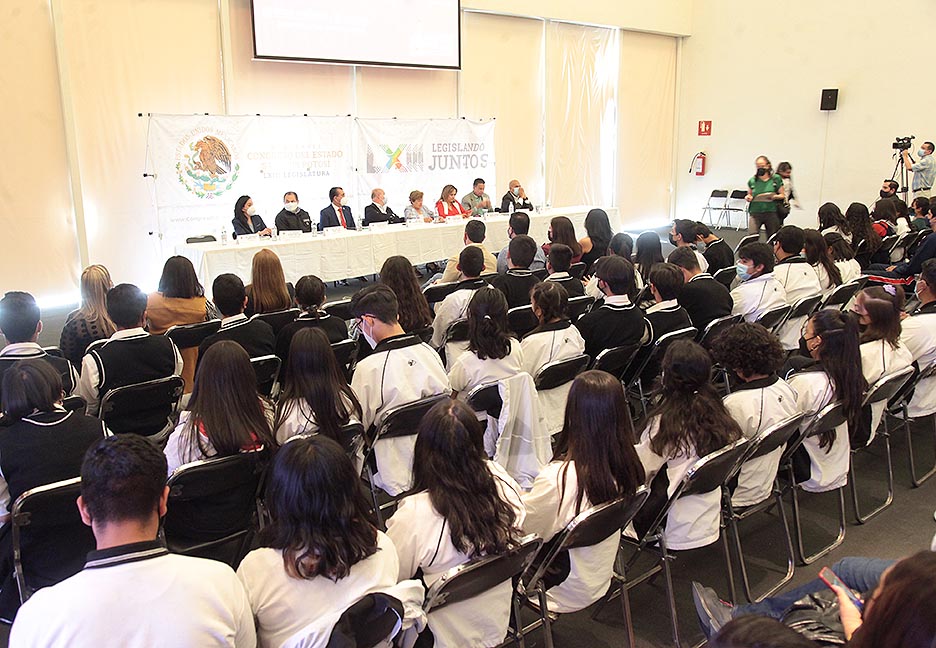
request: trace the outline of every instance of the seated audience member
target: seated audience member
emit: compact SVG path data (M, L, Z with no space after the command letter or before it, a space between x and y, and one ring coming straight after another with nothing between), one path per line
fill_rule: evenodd
M783 287L788 305L794 306L800 299L823 295L817 272L801 253L805 243L803 230L797 226L788 225L780 228L774 238L772 244L776 261L772 275ZM790 350L797 348L799 334L807 318L803 316L787 320L777 332L785 349Z
M744 245L738 252L737 275L741 282L730 292L733 303L732 314L741 314L746 321L753 322L760 318L766 312L787 304L787 298L783 285L773 276L774 264L774 254L766 243L755 242Z
M898 182L893 180L884 180L881 188L879 191L879 200L881 200L896 197L898 191L900 186Z
M906 213L901 216L898 207L897 198L891 198L891 199L878 201L874 206L874 209L871 215L873 223L872 227L882 239L892 234L901 235L909 232L911 228ZM906 204L901 201L904 211L906 211Z
M902 319L901 345L910 352L914 362L922 373L936 361L936 318L932 317L936 314L936 259L930 259L923 263L922 269L916 280L915 293L920 302L919 306L910 313L910 317ZM936 378L929 378L918 383L908 406L908 416L913 417L927 416L936 411Z
M292 439L279 450L273 464L265 500L271 519L260 535L260 548L251 551L240 564L236 573L245 588L257 625L260 646L298 645L304 637L327 637L331 631L324 619L332 619L368 593L394 586L399 579L399 559L392 541L371 523L370 504L359 485L359 478L346 452L332 440L320 435Z
M651 485L651 495L634 520L634 528L639 537L645 534L689 469L698 459L718 450L740 438L741 430L725 407L711 382L712 361L707 351L697 344L687 340L676 340L668 347L663 360L660 403L649 413L649 422L639 437L636 449ZM682 550L706 546L719 538L721 492L717 489L707 493L686 496L677 500L669 512L665 525L667 545L670 549Z
M911 352L901 344L901 320L904 304L903 288L892 286L874 286L858 292L852 311L857 314L862 331L860 335L860 349L862 372L868 384L872 385L883 376L904 369L912 364ZM884 413L886 402L882 401L871 405L869 414L866 407L859 429L851 429L852 446L856 448L865 444L873 437Z
M464 245L477 248L481 251L483 259L483 274L492 274L496 272L497 266L497 259L484 245L486 233L486 226L483 220L471 220L466 223L464 237ZM445 268L439 281L445 283L460 281L466 277L458 270L459 258L457 254L448 259Z
M708 264L707 272L714 273L724 268L731 267L734 263L734 253L731 247L721 238L715 236L711 231L708 226L701 222L696 222L696 234L697 240L702 242L706 246L703 255Z
M549 241L541 246L543 253L548 257L552 245L556 244L560 244L568 246L572 252L570 265L581 261L582 253L582 248L575 235L574 225L568 217L562 216L558 216L551 219L547 235Z
M21 607L10 635L10 645L20 647L35 646L223 646L252 648L256 643L254 621L246 593L231 568L218 561L169 553L158 537L159 520L167 511L166 460L155 444L137 435L129 434L102 439L87 451L81 469L81 495L76 502L82 519L94 532L98 549L89 554L83 571L55 585L40 589Z
M518 180L510 180L508 192L503 196L501 204L500 212L505 213L513 212L522 210L533 211L534 207L528 198L524 189L520 184Z
M585 287L581 280L569 274L569 270L572 264L573 252L569 246L558 243L553 243L550 248L547 259L547 269L550 274L545 280L561 284L566 290L570 297L585 296Z
M520 342L509 335L506 299L500 291L490 287L483 287L473 292L467 309L468 339L467 349L451 362L448 376L452 388L461 398L465 398L472 389L482 384L509 378L523 371L523 359Z
M17 361L4 375L2 387L3 418L0 424L0 531L0 617L12 620L19 605L18 589L13 576L11 527L9 523L13 503L24 493L33 488L79 476L82 458L89 447L109 433L99 419L64 410L61 405L63 396L61 376L50 364L39 359Z
M841 270L835 262L826 240L817 230L803 229L804 239L804 255L807 261L816 272L821 290L825 296L843 283Z
M598 308L580 317L575 324L585 342L585 352L593 359L604 349L638 343L644 334L645 328L642 313L627 297L634 292L634 266L621 257L611 256L602 260L596 271L599 289L604 295L604 303Z
M114 333L115 329L106 312L105 298L107 291L114 286L107 268L102 265L91 265L83 270L80 280L81 304L80 308L68 314L62 331L59 345L65 358L69 360L75 368L80 368L82 357L91 343L100 339L105 339Z
M476 178L473 182L473 190L461 198L462 208L472 216L481 216L488 212L493 211L493 206L489 196L485 192L485 181L481 178Z
M245 235L258 234L262 236L269 236L272 232L265 224L261 216L256 213L256 208L251 197L245 195L238 198L234 207L234 217L232 220L233 232L231 237L236 239L238 235Z
M862 273L861 267L855 256L854 252L851 246L842 236L836 233L831 233L823 236L829 248L829 252L841 274L842 283L847 283L859 278Z
M465 209L457 197L457 190L454 185L448 184L443 187L439 201L436 204L436 212L440 219L444 220L448 217L458 216L466 219L469 215L469 211Z
M202 322L208 319L207 302L204 296L204 290L198 279L191 261L184 256L173 256L166 261L159 283L157 292L148 295L146 308L147 322L147 329L151 334L158 335L164 334L172 326ZM193 383L198 351L197 347L179 350L183 360L182 376L185 381L185 392L190 393Z
M319 231L329 227L341 227L347 229L355 229L355 223L351 209L347 204L344 190L340 187L332 187L329 191L329 196L330 204L320 211L320 221L318 227Z
M829 233L836 233L842 236L851 246L857 258L860 253L859 261L863 268L868 264L870 259L880 249L882 242L881 238L874 229L868 209L864 204L855 202L848 207L845 213L848 231L847 235L835 230L831 232L822 231L824 236ZM864 249L862 249L862 241L864 241Z
M209 458L231 456L243 452L270 450L274 447L270 424L270 413L257 391L255 376L246 353L236 342L221 341L211 347L207 352L196 376L195 386L186 409L180 415L178 425L168 438L165 449L170 474L181 465Z
M299 279L296 285L296 300L302 312L296 320L284 326L276 336L276 354L283 362L283 372L288 364L288 359L290 344L295 334L299 331L306 328L320 328L326 336L329 343L336 343L348 339L348 328L344 320L320 310L326 299L326 287L323 281L315 275L306 275Z
M307 211L300 208L297 193L291 191L285 193L283 198L284 204L284 208L275 216L275 226L278 231L300 231L306 233L312 232L312 225L311 218Z
M796 392L776 374L784 362L785 354L777 338L763 326L742 322L726 330L714 341L713 352L715 359L740 381L723 400L726 408L737 423L746 439L753 439L767 429L799 413ZM772 452L747 461L742 465L736 485L732 491L732 505L739 507L754 505L768 498L772 493L783 448L779 447Z
M240 278L233 274L221 274L212 283L212 294L214 302L222 316L219 332L206 338L199 346L199 366L202 358L212 344L222 340L232 340L241 345L251 358L255 358L274 354L276 339L271 326L267 322L248 319L243 313L247 300L244 285Z
M767 617L748 615L729 622L714 636L705 644L709 648L816 648L817 644L811 641L801 634L778 621Z
M277 443L282 444L292 437L301 434L323 434L344 445L339 429L353 421L360 421L362 416L361 407L337 361L323 330L319 328L306 328L297 332L290 347L287 366L276 407L273 427Z
M788 382L796 394L797 408L806 415L802 425L809 426L821 410L835 400L843 403L847 421L838 427L821 435L806 438L793 457L794 477L806 491L821 492L846 485L850 459L849 424L856 425L859 421L862 399L869 385L862 374L857 316L835 309L825 309L812 314L804 329L803 338L807 353L817 363L789 377Z
M98 415L100 402L105 394L115 388L168 377L181 375L183 364L181 356L174 343L167 337L160 335L151 335L145 331L147 297L133 284L119 284L107 292L106 305L109 316L117 330L110 338L92 343L83 359L81 375L76 393L86 399L88 415Z
M78 375L73 365L67 359L48 355L37 342L42 326L39 307L31 294L18 291L9 291L0 300L0 329L7 344L0 350L0 381L8 369L19 360L28 359L40 359L48 363L60 374L64 392L69 396L78 386Z
M856 219L857 212L853 212L853 216L850 218L843 214L838 206L830 201L820 206L817 213L819 224L819 229L823 235L834 232L840 234L850 243L857 244L853 239L854 235L852 227ZM865 213L867 216L867 210L865 207ZM849 208L854 207L855 203Z
M614 255L622 257L630 261L633 253L634 243L633 239L628 233L620 232L613 236L609 245L609 252Z
M730 315L733 307L733 300L727 288L707 273L702 273L694 253L690 249L680 248L671 253L668 262L680 268L683 274L684 283L677 296L677 301L686 311L693 326L701 332L714 319Z
M292 308L294 301L294 288L291 283L287 283L280 259L273 250L263 249L254 255L252 260L251 283L245 287L247 301L244 311L248 318L255 314L276 312Z
M641 341L644 345L638 352L638 361L651 354L655 344L661 337L669 333L692 326L688 313L677 301L677 296L683 285L683 273L679 267L669 263L656 264L651 271L649 280L654 302L644 313L645 332ZM650 359L641 374L642 384L646 387L651 386L654 379L659 375L661 357L655 361Z
M433 211L423 203L424 195L422 191L415 190L410 192L408 197L410 205L405 208L404 213L405 219L410 220L419 220L427 222L431 221L434 215Z
M591 209L584 220L586 236L579 241L582 248L582 255L580 262L585 263L585 273L589 274L593 265L597 259L608 254L608 248L613 234L607 214L603 209Z
M922 196L915 197L911 204L914 218L911 221L911 228L915 231L921 231L928 230L930 227L927 215L930 209L931 203L929 198Z
M926 260L936 257L936 217L932 203L928 215L931 233L927 235L919 245L910 260L887 266L883 264L872 264L868 269L867 274L888 278L900 279L911 277L920 273L923 264Z
M380 283L390 288L396 297L399 307L399 324L406 333L415 333L430 326L433 319L432 313L418 283L416 274L411 263L406 257L397 255L389 258L382 265L379 276ZM359 354L359 360L363 357Z
M568 295L562 286L553 282L540 282L534 286L530 296L533 312L540 324L522 339L521 346L523 357L523 370L533 376L546 364L570 358L585 352L585 342L578 328L572 325L567 316Z
M479 279L484 269L484 254L480 248L472 246L466 246L460 253L457 265L457 272L462 278L456 289L435 306L435 314L432 325L432 345L437 348L441 348L447 332L452 323L465 317L470 299L477 290L488 285L484 281Z
M413 494L402 499L397 510L387 523L387 532L399 556L400 579L414 578L420 572L428 588L447 571L479 556L503 553L516 545L524 519L524 507L519 486L501 466L486 457L483 444L484 429L472 410L457 399L436 404L423 418L417 432L413 463ZM507 632L511 607L512 584L507 580L487 592L429 613L427 632L431 632L436 648L451 648L465 646L495 646L502 642Z
M662 247L659 237L655 232L644 232L638 236L636 243L636 250L634 256L633 262L637 270L644 282L648 280L650 270L655 264L663 262Z
M538 534L548 543L581 512L619 497L628 500L645 481L644 471L635 450L635 439L628 407L619 381L603 371L587 371L576 377L570 390L563 425L557 440L553 459L536 478L529 493L522 494L527 516L522 528L525 532ZM547 580L547 604L550 611L560 613L580 610L597 601L608 589L619 540L615 535L595 545L568 550L566 574L557 574Z
M399 321L400 307L394 292L385 285L376 285L360 290L352 297L351 308L361 334L372 349L372 353L358 362L353 375L351 387L362 407L362 422L366 429L379 425L384 413L394 408L431 396L450 393L450 387L444 367L438 353L414 334L405 332ZM410 486L414 439L410 436L376 441L374 451L378 472L374 482L392 496L406 491Z
M709 270L708 261L704 255L696 250L694 246L697 239L697 222L686 219L675 219L669 235L669 242L676 247L689 247L696 255L700 265L701 271L706 272Z
M516 212L510 215L508 225L508 236L511 241L517 236L529 236L530 220L529 214L522 212ZM542 248L536 247L534 257L529 267L531 271L543 270L546 266L546 258ZM509 245L501 249L497 256L497 272L504 275L508 270L509 265L508 261Z
M508 256L509 268L505 274L500 274L492 279L490 284L504 293L510 308L521 306L528 304L530 297L530 290L539 281L532 273L532 264L539 249L535 242L531 237L524 235L517 235L510 240Z
M368 226L372 223L386 222L392 224L401 223L406 219L397 216L387 204L385 192L382 188L374 188L371 193L372 202L365 207L363 225Z

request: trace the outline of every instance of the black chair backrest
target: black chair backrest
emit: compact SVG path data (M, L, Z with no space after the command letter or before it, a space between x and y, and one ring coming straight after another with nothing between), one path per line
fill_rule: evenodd
M747 193L747 191L742 189L731 190L730 199L735 200L745 200Z
M499 391L499 383L495 382L481 384L477 386L470 391L466 399L466 404L474 410L479 413L483 412L495 418L499 418L503 403Z
M742 321L743 317L739 314L735 315L729 315L714 319L708 324L699 336L698 340L699 344L708 349L723 332Z
M197 347L208 337L218 332L221 324L221 320L210 320L208 321L182 325L171 326L165 333L180 350L190 348Z
M250 361L255 373L258 391L262 396L270 396L279 375L281 363L281 359L274 355L268 355L255 358L251 358Z
M424 610L430 612L451 604L467 600L484 593L501 584L512 580L524 572L538 553L543 541L533 534L522 539L518 546L502 554L476 558L450 570L434 583L427 594Z
M745 245L749 243L756 242L759 240L759 234L750 234L741 238L734 251L735 256L737 256L738 251Z
M755 322L770 331L775 331L787 318L792 309L789 305L784 305L764 312Z
M549 274L548 270L545 268L532 271L533 276L534 276L540 281L545 281Z
M737 274L736 269L733 265L732 267L723 268L715 272L713 278L730 290L732 284Z
M348 371L352 365L357 351L358 345L356 340L348 339L330 344L338 365Z
M346 451L350 453L361 445L364 437L365 430L363 424L357 421L352 421L342 426L338 431L338 441Z
M746 439L742 439L695 461L694 465L689 469L683 479L678 485L670 499L674 501L677 497L707 493L720 488L726 481L748 449L748 443Z
M215 236L211 235L203 235L199 236L186 237L186 244L213 242L217 240Z
M568 299L568 314L573 324L580 317L586 313L596 301L593 297L586 295L574 297Z
M532 305L525 305L523 306L515 307L508 310L508 326L511 331L519 337L522 337L537 327L539 323L532 309Z
M337 300L323 304L322 309L327 313L340 319L347 321L353 320L354 318L350 308L351 299L347 298L348 299Z
M397 599L385 593L375 592L364 596L343 612L332 629L326 648L373 648L379 645L386 645L387 641L395 636L399 629L404 616L403 604Z
M862 283L858 281L852 281L840 285L827 295L825 299L822 303L819 308L822 309L833 307L844 307L861 288Z
M883 237L881 244L880 249L888 253L893 250L898 240L898 234L893 234Z
M847 421L847 416L841 402L834 401L820 410L808 425L801 425L799 434L795 434L789 441L781 457L780 465L784 465L788 463L793 455L805 439L813 436L817 436L835 429Z
M468 323L467 319L460 319L455 321L451 324L446 332L445 338L445 342L461 342L468 341Z
M591 368L595 370L600 370L609 373L619 379L623 376L624 371L636 355L641 347L640 342L636 342L630 345L620 346L603 350L596 356Z
M693 327L687 327L661 335L655 342L649 353L636 358L625 371L625 380L630 388L635 385L646 367L651 366L662 367L662 361L666 351L670 344L679 339L694 340L699 332Z
M710 198L728 198L728 190L724 190L716 189L711 192Z
M430 344L433 334L433 327L430 325L413 331L412 330L412 334L418 336L423 343Z
M887 401L894 397L913 376L914 369L911 365L898 371L883 375L874 383L868 389L863 400L863 405L867 405L883 401Z
M749 448L744 461L764 456L786 445L791 439L795 437L801 426L805 415L801 412L793 416L778 422L764 430L754 438L749 441Z
M450 394L446 393L425 398L392 409L384 413L378 427L377 438L382 439L415 435L423 416L436 404L450 398Z
M571 265L569 270L569 274L580 281L586 270L586 266L584 262L576 262Z
M91 528L83 524L75 502L80 492L80 477L33 488L23 493L13 504L11 513L14 571L20 594L20 600L25 601L37 589L55 584L81 571L84 566L87 553L95 549L95 541Z
M822 300L822 295L816 295L814 296L806 297L799 300L792 305L788 319L798 318L810 315L813 311L817 309Z
M432 304L443 301L448 295L454 292L458 289L459 282L438 283L427 287L423 292L425 298L428 303Z
M106 392L101 402L100 417L114 434L134 433L146 436L158 434L171 424L170 418L177 408L183 394L184 382L180 376L171 376L164 378L116 388Z
M279 333L281 329L298 318L301 312L297 307L273 312L255 314L251 319L258 319L266 322L271 326L275 336Z
M87 403L84 398L78 395L72 395L63 399L62 406L65 410L70 411L77 412L81 414L86 414Z
M47 355L55 357L63 358L64 356L63 352L60 347L56 346L48 346L43 348L43 350Z
M552 389L573 381L577 375L587 369L590 360L587 355L582 354L568 359L547 363L534 375L534 383L538 391Z

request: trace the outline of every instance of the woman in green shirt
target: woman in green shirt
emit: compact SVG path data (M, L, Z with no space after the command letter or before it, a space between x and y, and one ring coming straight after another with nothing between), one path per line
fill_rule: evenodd
M764 156L759 156L755 162L757 168L755 176L749 179L746 199L749 203L749 233L759 233L761 226L765 227L768 240L780 227L780 223L777 210L778 202L784 200L783 180L779 175L775 174L769 159ZM774 194L774 197L766 200L756 198L763 194Z

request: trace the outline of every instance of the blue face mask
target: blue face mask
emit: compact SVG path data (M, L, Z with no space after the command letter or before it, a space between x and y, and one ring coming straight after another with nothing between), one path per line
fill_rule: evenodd
M742 281L746 281L752 277L748 270L748 266L745 264L740 262L736 264L736 271L738 278Z

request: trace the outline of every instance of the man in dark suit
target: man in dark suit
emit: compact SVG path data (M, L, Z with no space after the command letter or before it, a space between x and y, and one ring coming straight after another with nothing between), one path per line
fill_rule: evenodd
M727 288L709 274L702 272L695 252L689 247L680 247L671 253L668 259L668 263L676 265L682 270L685 282L678 294L677 301L686 311L694 327L701 331L714 319L730 315L732 311L733 301Z
M278 231L301 231L306 233L311 232L312 226L309 213L299 207L298 196L296 192L287 192L284 196L284 207L277 215L275 219L275 225Z
M247 195L239 197L236 202L234 210L234 218L232 219L233 231L233 238L242 235L258 234L269 236L272 232L265 224L261 216L257 214L252 199Z
M392 209L386 203L386 198L384 190L376 187L371 193L372 203L365 207L363 226L367 226L372 223L379 222L388 222L392 224L401 223L405 220L394 213Z
M320 222L318 228L320 231L328 227L335 227L339 226L349 229L355 229L355 225L350 207L345 204L345 191L340 187L332 187L329 191L330 205L321 210L320 215Z
M276 338L272 328L267 322L257 319L248 319L243 312L246 306L247 298L243 282L236 274L221 274L212 283L212 295L214 303L223 316L219 331L205 339L199 346L199 362L210 345L222 340L232 340L239 343L247 352L251 359L274 354Z

